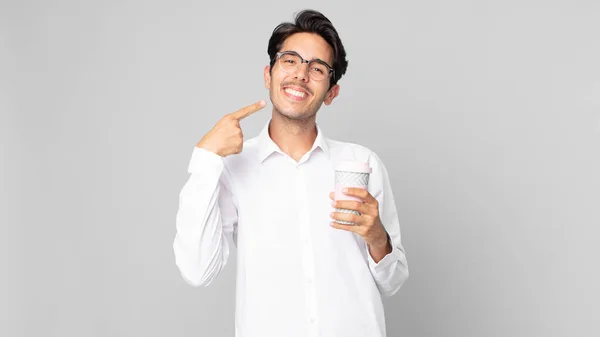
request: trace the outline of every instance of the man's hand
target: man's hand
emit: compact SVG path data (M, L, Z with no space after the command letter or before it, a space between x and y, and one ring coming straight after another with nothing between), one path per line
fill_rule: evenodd
M380 261L386 255L392 252L392 247L389 241L388 236L379 216L379 202L366 190L358 188L348 188L343 190L343 194L356 197L362 200L362 202L350 200L334 200L334 192L331 192L329 196L333 200L332 207L357 211L360 215L336 212L331 213L332 219L345 221L354 223L356 225L348 225L332 222L331 227L349 231L360 234L368 245L370 254L376 263Z
M224 157L233 154L237 154L241 153L243 146L243 134L240 125L240 121L266 106L266 102L262 99L261 101L243 108L235 112L225 115L198 143L195 147L203 148Z

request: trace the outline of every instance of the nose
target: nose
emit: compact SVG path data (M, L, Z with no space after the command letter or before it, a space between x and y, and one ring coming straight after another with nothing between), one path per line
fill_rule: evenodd
M309 68L308 70L309 64L307 63L301 63L298 68L295 72L294 76L295 78L304 82L307 82L309 78Z

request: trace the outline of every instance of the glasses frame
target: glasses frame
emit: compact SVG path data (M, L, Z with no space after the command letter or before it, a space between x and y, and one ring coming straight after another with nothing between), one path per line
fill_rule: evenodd
M335 72L333 68L328 64L326 62L319 59L306 60L300 55L297 52L293 51L281 51L276 53L276 58L279 64L279 65L282 69L282 71L290 73L289 72L289 71L284 70L283 66L279 63L282 56L285 55L293 55L299 57L301 61L298 67L298 70L302 64L307 63L310 67L310 63L315 62L316 62L325 66L328 68L328 73L324 79L323 80L327 79L329 75L329 79L334 77ZM309 69L309 77L311 73Z

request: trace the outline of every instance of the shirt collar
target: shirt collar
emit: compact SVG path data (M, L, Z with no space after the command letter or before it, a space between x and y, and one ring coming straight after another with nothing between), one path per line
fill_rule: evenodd
M270 137L269 132L269 127L271 120L269 120L263 128L258 137L259 149L259 159L261 163L274 152L284 153L273 141ZM318 124L316 124L317 132L317 136L311 149L309 152L311 152L317 148L320 148L329 159L329 148L327 144L327 140Z

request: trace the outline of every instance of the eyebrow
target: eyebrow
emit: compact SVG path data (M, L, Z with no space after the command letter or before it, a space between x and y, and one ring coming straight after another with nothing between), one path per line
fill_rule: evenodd
M310 62L316 61L321 62L326 65L332 69L334 68L327 62L319 58L307 59L306 59L296 51L294 50L284 50L281 52L291 52L295 53L301 57L302 58L309 61Z

